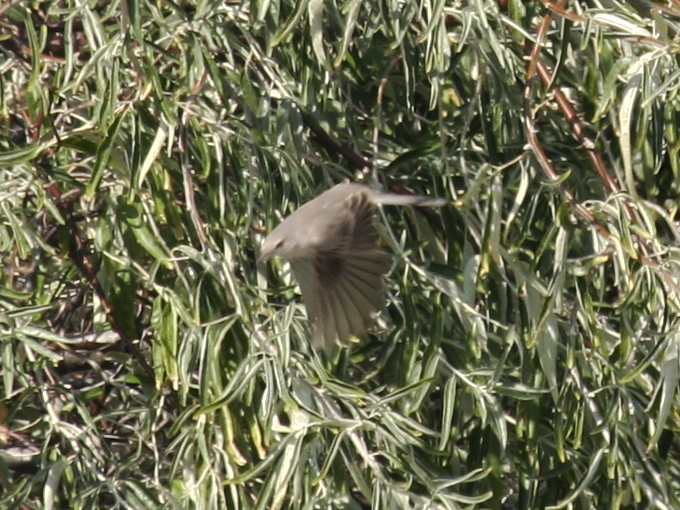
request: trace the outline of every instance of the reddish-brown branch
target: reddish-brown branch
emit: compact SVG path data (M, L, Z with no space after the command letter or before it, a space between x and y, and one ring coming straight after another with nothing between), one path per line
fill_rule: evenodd
M527 78L524 90L524 125L528 143L545 174L552 180L557 180L559 176L538 139L531 106L531 101L533 94L533 87L539 67L541 42L545 37L551 18L551 11L547 11L537 31L536 44L531 46L527 43L524 49L530 49L530 57L527 69ZM592 213L580 203L566 186L561 185L560 189L563 195L572 205L581 217L596 228L600 234L607 238L611 236L608 230L598 222ZM567 0L561 0L557 3L557 7L563 9Z
M524 118L525 130L528 142L541 167L549 178L554 179L560 178L536 136L536 130L531 109L531 101L535 79L538 74L546 86L552 83L552 78L545 63L540 59L540 48L550 22L552 11L563 12L567 0L561 0L555 3L545 2L549 9L537 31L536 44L532 46L527 43L525 50L530 50L530 57L527 69L527 80L524 92ZM565 117L570 124L574 133L587 151L590 159L594 166L606 189L611 193L619 191L620 187L607 170L603 159L585 133L585 129L574 109L560 89L556 87L553 91L556 99ZM650 250L642 238L636 237L639 248L638 255L640 262L655 270L668 286L680 295L680 286L675 280L674 276L663 270L660 264L648 256ZM612 237L608 229L599 223L588 209L576 200L572 192L562 184L560 190L579 215L595 228L606 240ZM635 216L629 205L624 203L625 213L631 220Z
M602 181L605 188L608 193L615 193L620 191L620 187L608 170L604 160L599 152L596 148L593 140L587 135L586 130L580 118L560 87L554 87L553 92L554 96L566 120L572 128L572 131L584 148L597 174ZM537 64L538 75L546 86L551 83L552 77L544 61L538 59Z

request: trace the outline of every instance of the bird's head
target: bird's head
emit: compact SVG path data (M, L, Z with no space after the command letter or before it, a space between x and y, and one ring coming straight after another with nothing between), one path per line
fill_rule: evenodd
M285 221L269 234L263 243L258 261L262 262L267 260L273 256L277 256L287 260L306 256L309 247L304 245L306 245L304 236L300 236L299 228L292 230L293 225Z

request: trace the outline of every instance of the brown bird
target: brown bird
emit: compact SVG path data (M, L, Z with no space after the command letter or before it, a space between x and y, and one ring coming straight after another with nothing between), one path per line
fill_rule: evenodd
M447 202L441 198L384 193L359 184L343 183L335 186L297 209L269 234L262 247L260 261L265 261L272 256L278 256L290 262L294 277L299 284L313 330L313 346L323 345L330 350L337 340L344 343L350 335L361 336L369 327L373 315L382 309L384 298L383 277L390 269L390 256L377 246L377 235L372 221L376 204L391 205L439 206Z

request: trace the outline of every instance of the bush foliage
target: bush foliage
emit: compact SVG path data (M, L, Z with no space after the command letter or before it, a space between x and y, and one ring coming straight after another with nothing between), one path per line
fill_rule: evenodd
M679 21L678 2L556 1L323 1L47 2L18 0L0 5L0 333L0 508L456 509L679 508L679 498L680 231L676 220L680 178ZM263 236L301 204L344 179L449 198L450 204L432 212L385 206L377 217L384 246L394 254L386 307L369 337L328 353L311 350L305 310L285 262L256 263Z

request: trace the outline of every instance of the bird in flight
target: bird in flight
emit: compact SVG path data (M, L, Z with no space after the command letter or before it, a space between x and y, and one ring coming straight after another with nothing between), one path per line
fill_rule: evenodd
M390 269L390 256L377 245L378 237L372 222L376 205L408 205L430 207L445 205L446 200L441 198L380 192L364 185L353 183L341 183L303 205L286 218L266 237L261 250L260 261L265 261L275 255L289 262L295 279L299 284L313 330L313 344L316 348L322 345L330 351L338 340L344 344L350 335L359 337L367 331L374 314L381 310L384 300L384 276Z

